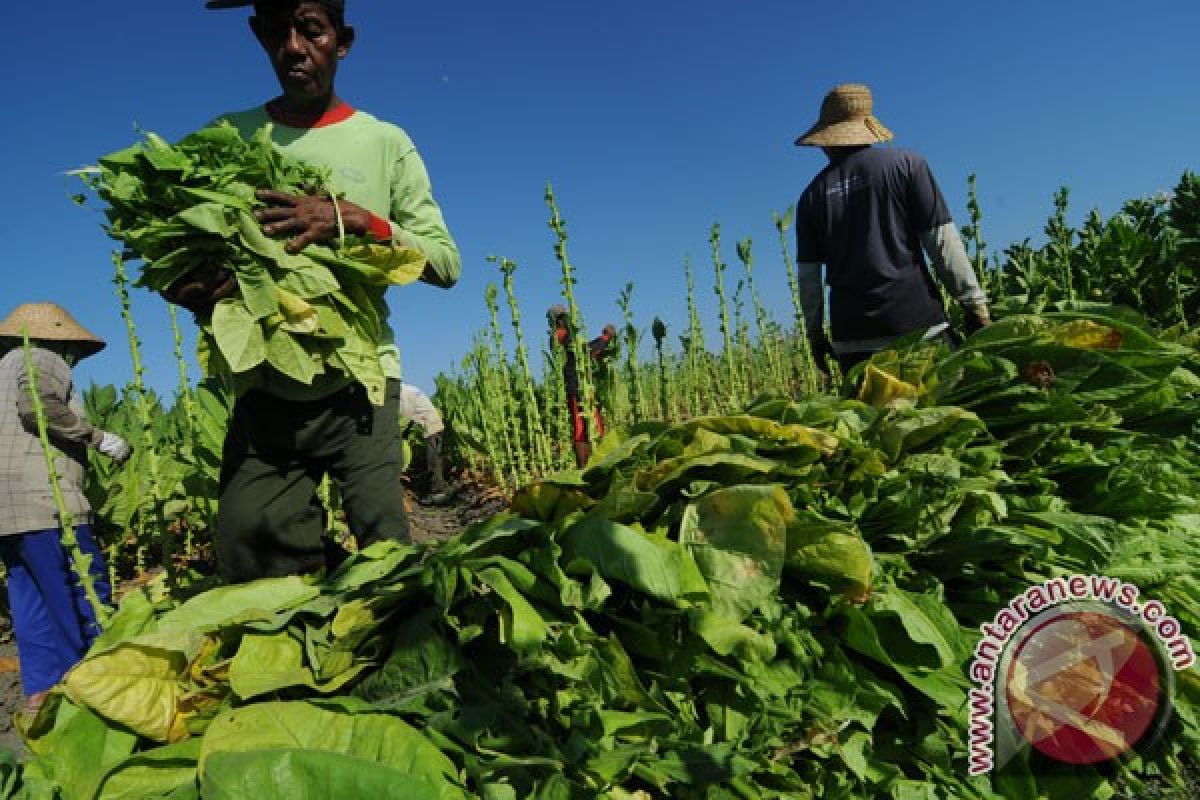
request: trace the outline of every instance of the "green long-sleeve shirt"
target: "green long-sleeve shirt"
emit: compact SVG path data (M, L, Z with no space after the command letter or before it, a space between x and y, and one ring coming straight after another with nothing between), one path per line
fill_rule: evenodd
M447 288L456 282L461 272L461 258L433 195L428 172L411 139L402 129L344 104L322 116L311 128L294 128L273 119L264 106L222 115L247 138L271 121L273 142L283 151L298 159L330 171L333 189L349 200L390 223L393 241L402 246L417 249L428 259L427 275L430 282ZM368 287L384 321L378 349L386 377L400 379L400 355L391 328L387 323L386 287ZM261 388L294 400L311 400L327 395L349 383L348 379L338 382L323 381L308 387L289 381L284 387L259 383Z

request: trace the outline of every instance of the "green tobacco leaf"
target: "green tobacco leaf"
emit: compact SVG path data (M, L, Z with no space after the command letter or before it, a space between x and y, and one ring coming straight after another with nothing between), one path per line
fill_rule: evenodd
M234 228L229 221L225 206L217 203L208 202L198 204L184 210L175 215L174 219L183 222L200 231L221 237L226 238L232 235Z
M590 508L594 503L584 492L546 481L542 481L522 488L514 497L511 506L514 512L531 519L549 521L560 519L578 511Z
M708 587L693 557L684 547L660 534L648 534L601 517L585 517L562 535L563 559L570 573L575 560L586 562L608 581L617 581L659 599L680 607L705 598L708 593Z
M734 619L711 612L699 612L691 615L690 620L693 631L699 636L717 653L724 656L735 655L742 660L770 662L776 655L776 643L769 634L758 632Z
M303 298L277 285L276 289L280 311L284 321L281 326L290 333L299 334L312 334L318 332L319 322L317 310Z
M590 482L610 473L619 466L623 466L626 462L632 459L650 443L652 436L643 433L626 437L619 432L613 432L603 438L596 447L584 473L585 476Z
M273 317L280 312L279 295L271 275L265 268L255 265L245 265L237 271L240 298L246 309L255 320L262 321ZM214 315L213 327L216 331L216 319Z
M298 575L288 577L264 579L250 583L222 587L208 591L189 600L177 608L162 615L156 627L158 631L177 630L191 630L206 631L218 627L258 620L273 620L276 614L295 608L320 595L320 589Z
M130 755L137 744L137 737L128 731L110 725L100 716L85 707L81 708L69 702L58 702L53 728L36 742L31 742L31 749L45 760L42 766L67 797L92 797L109 769Z
M288 253L284 241L267 236L263 231L261 225L252 214L242 212L237 215L236 224L240 241L248 250L264 259L272 266L281 270L296 269L305 269L310 262L303 256Z
M302 270L286 270L277 281L278 287L294 294L299 297L309 300L331 294L339 290L340 284L331 270L319 264L314 263Z
M306 687L323 692L335 692L363 671L366 665L351 667L325 681L318 681L311 668L304 663L304 656L302 644L285 632L266 635L248 633L242 637L238 650L229 667L229 683L234 692L243 699L249 699L292 687Z
M426 256L416 249L369 241L362 241L344 249L340 254L348 269L357 269L362 275L369 275L371 269L379 273L377 278L368 278L368 282L380 285L404 285L415 282L423 273L428 262ZM351 262L358 262L361 266L350 266Z
M685 511L680 527L680 542L691 553L709 588L712 607L719 614L738 622L777 597L787 546L787 529L795 514L786 492L780 486L735 486L709 493Z
M780 468L781 463L773 459L727 452L718 452L697 456L688 455L663 461L652 468L638 473L635 484L639 490L656 491L661 495L678 485L697 480L713 480L726 485L733 485L755 476L767 475Z
M146 144L141 151L141 155L145 162L155 170L161 172L179 173L186 172L191 165L185 154L171 147L159 137L150 132L147 136Z
M811 512L802 512L789 526L787 532L787 553L785 570L794 577L826 583L834 590L858 596L870 588L874 569L871 550L852 523L832 521Z
M948 711L959 713L965 708L967 684L964 668L969 645L947 609L937 607L938 598L912 595L892 586L873 595L865 607L843 606L838 613L848 622L844 641L850 648L894 669L911 685Z
M146 798L175 797L171 793L193 787L197 782L197 764L201 743L199 737L183 742L132 755L111 769L100 786L96 796L97 800L146 800Z
M350 592L365 585L382 582L388 577L415 563L416 547L389 540L385 540L374 544L354 554L331 575L327 583L327 589L337 592Z
M839 646L822 663L816 676L804 686L805 704L822 718L856 723L869 731L874 728L881 714L888 710L905 715L906 701L901 687L884 681L867 666L867 662L857 658L851 660Z
M465 556L482 557L497 552L513 552L517 550L530 539L530 533L540 530L540 525L537 521L520 517L508 512L502 512L468 527L462 533L446 542L441 551L452 561Z
M267 356L266 344L262 328L258 322L240 301L231 299L219 302L213 311L212 324L217 344L225 361L234 372L248 372L263 363Z
M221 752L210 757L203 777L202 796L207 800L324 800L330 798L370 798L374 800L441 800L449 795L441 794L427 779L363 759L336 753L309 750L278 748L239 752Z
M366 386L373 404L382 404L386 377L379 362L378 343L386 339L383 288L416 280L424 270L426 257L412 249L349 236L336 247L311 245L299 254L288 253L284 239L268 237L253 214L261 204L253 193L264 186L298 195L329 188L328 171L299 161L277 149L268 124L246 140L227 122L207 127L173 145L149 132L142 144L101 159L102 169L77 173L108 205L106 231L144 262L135 284L162 291L195 268L218 265L232 271L238 282L237 313L222 309L202 328L203 338L213 337L225 364L208 350L200 362L209 375L219 374L225 366L238 375L260 368L267 360L278 371L303 383L330 370L338 371ZM245 324L244 315L305 338L292 342L285 337L269 337Z
M367 388L368 396L373 404L382 406L387 380L379 356L379 348L376 340L368 338L359 333L347 337L345 341L336 351L337 356L346 371Z
M454 765L427 739L406 723L393 716L375 713L349 714L326 710L304 702L266 702L228 711L214 719L204 736L199 762L201 774L206 781L222 772L219 759L215 764L209 762L216 754L271 750L309 750L341 755L396 770L427 782L440 800L463 800L464 794L452 783L455 773Z
M93 641L92 652L100 652L108 649L120 642L137 636L153 627L155 608L148 595L144 589L130 591L122 598L117 610L110 619L109 624L99 636Z
M272 329L266 338L266 358L268 363L282 374L304 385L310 385L318 373L318 364L313 357L297 340L293 334L288 332L282 326Z
M890 412L878 422L878 445L893 463L903 454L931 444L944 447L958 449L985 429L982 421L973 413L957 408L940 408L901 409Z
M457 647L434 628L435 613L430 610L405 623L399 631L390 656L380 669L369 676L356 688L355 694L381 708L406 710L419 708L426 695L454 691L454 678L467 664Z
M502 570L495 568L488 568L477 573L477 577L503 599L505 606L500 612L501 620L501 639L516 650L521 651L536 647L544 641L548 632L547 624L525 597L512 584Z
M698 785L719 784L729 782L750 772L752 768L752 763L737 753L733 745L728 743L709 745L663 742L664 750L654 762L644 763L639 773L661 787L666 787L674 783L684 787Z

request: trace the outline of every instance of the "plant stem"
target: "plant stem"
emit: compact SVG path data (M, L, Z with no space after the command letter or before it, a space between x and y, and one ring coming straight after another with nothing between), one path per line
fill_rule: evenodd
M527 345L525 341L519 306L515 293L515 277L517 263L506 258L499 258L498 263L503 276L503 285L510 312L511 324L514 332L517 368L519 372L523 411L533 448L533 459L540 474L550 470L551 458L549 441L541 416L537 400L535 382L529 362ZM489 256L490 261L497 262L496 256Z
M55 450L50 442L45 411L39 392L38 372L33 357L33 349L27 330L23 329L22 334L26 372L29 383L29 392L37 423L38 435L46 466L48 479L58 512L61 531L60 539L63 549L67 554L100 629L107 626L110 616L110 610L100 599L95 587L95 577L91 570L93 556L81 550L76 536L74 520L66 504L56 463Z
M570 346L575 359L579 388L579 412L586 421L596 419L596 396L591 374L591 359L588 350L588 340L581 313L576 300L574 287L577 282L574 269L568 257L566 245L568 238L565 221L562 217L551 185L547 184L545 199L551 213L550 226L556 237L554 251L562 272L562 292L567 305ZM589 443L594 444L596 431L593 423L584 425Z
M123 318L126 326L133 371L132 391L140 425L140 440L139 455L147 459L148 494L147 499L152 517L152 521L160 539L162 565L166 572L167 584L170 591L174 591L178 586L175 562L175 536L167 527L164 511L165 498L162 491L160 459L144 379L145 371L141 357L140 344L132 314L127 275L124 266L124 258L120 252L114 252L113 257L115 272L114 281L121 304ZM139 506L139 519L143 507Z
M727 388L725 399L726 409L736 408L741 403L742 387L734 346L734 331L732 327L724 284L724 273L726 266L720 256L720 223L713 223L710 234L710 246L715 275L714 290L719 300L720 322L724 351L722 355L725 366L725 384Z

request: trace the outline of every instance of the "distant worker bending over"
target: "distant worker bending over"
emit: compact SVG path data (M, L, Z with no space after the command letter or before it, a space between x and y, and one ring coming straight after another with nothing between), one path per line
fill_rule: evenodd
M990 323L987 303L943 197L926 161L913 151L897 148L876 148L871 145L890 141L894 135L872 115L872 95L865 85L847 84L836 87L825 96L817 124L795 141L797 145L820 146L830 162L801 194L796 211L797 257L806 331L819 364L832 355L844 371L908 334L923 330L926 339L943 338L949 342L949 325L936 286L924 260L926 252L950 295L961 305L969 333ZM826 266L824 282L828 284L832 344L825 333L821 264Z
M429 475L429 493L421 499L428 505L447 505L453 497L446 480L442 453L442 445L445 426L441 415L428 396L417 387L407 383L401 383L400 413L411 424L416 424L422 429L425 445L426 465Z

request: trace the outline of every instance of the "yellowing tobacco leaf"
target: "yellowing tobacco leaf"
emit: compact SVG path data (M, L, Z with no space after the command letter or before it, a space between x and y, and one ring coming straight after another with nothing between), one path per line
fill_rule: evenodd
M897 378L872 364L868 364L865 370L863 382L858 395L859 400L877 408L898 407L914 405L919 393L918 387Z
M1123 338L1121 331L1089 320L1081 319L1054 326L1050 332L1055 342L1078 349L1100 350L1115 350L1120 348Z
M379 274L376 283L387 285L406 285L419 279L425 268L427 261L426 257L416 249L381 243L367 243L352 246L342 251L344 256L357 260L378 270Z
M790 423L780 423L767 418L743 415L703 417L688 422L682 427L726 435L737 434L752 437L771 447L807 447L823 455L831 455L838 447L838 438L826 432L800 424Z
M188 660L185 653L136 643L126 643L85 660L69 672L64 681L66 692L73 701L148 738L161 742L183 740L187 735L184 716L181 712L180 703L186 692L182 679L188 671Z
M843 523L825 520L813 515L806 515L788 527L786 569L793 577L821 582L849 597L860 597L871 589L874 568L871 549L851 523Z
M360 599L351 601L340 608L334 618L331 625L331 632L334 637L340 639L354 636L357 641L361 641L362 635L373 630L378 625L378 621L368 601Z
M276 286L280 312L283 318L282 328L290 333L311 334L316 333L319 327L318 311L310 304L296 295L280 287Z

